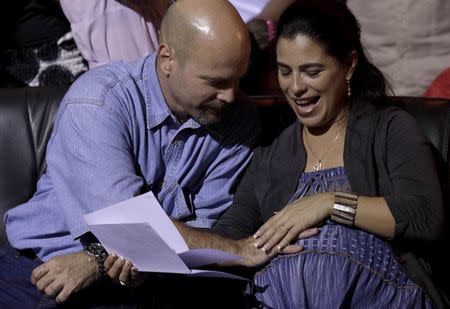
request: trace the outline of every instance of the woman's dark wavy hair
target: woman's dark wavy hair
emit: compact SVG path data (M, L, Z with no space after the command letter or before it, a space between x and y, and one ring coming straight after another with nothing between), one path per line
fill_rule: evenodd
M334 0L298 0L292 4L284 11L279 20L277 32L277 41L281 38L293 39L299 35L304 35L312 39L320 44L326 49L328 53L342 63L346 60L350 53L354 50L358 53L358 61L357 66L351 80L352 96L353 101L359 102L379 98L384 98L391 91L387 81L379 69L372 64L364 52L360 38L361 29L359 24L355 17L345 4Z

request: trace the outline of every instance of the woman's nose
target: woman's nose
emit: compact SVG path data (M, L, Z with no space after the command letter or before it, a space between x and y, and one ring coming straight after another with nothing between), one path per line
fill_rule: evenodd
M297 96L298 96L302 94L307 91L307 87L303 80L299 74L294 74L293 77L290 87L291 93Z

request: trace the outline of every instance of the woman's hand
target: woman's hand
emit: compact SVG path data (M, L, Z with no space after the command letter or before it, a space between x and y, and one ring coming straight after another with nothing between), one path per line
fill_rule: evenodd
M133 266L131 262L124 259L114 254L110 254L105 261L104 265L107 272L113 281L119 283L124 286L133 288L141 285L145 280L147 276L145 273L139 272L137 268Z
M334 192L327 192L299 199L285 207L285 208L278 212L270 219L255 233L254 237L256 240L254 243L255 247L260 248L265 252L270 252L276 245L276 250L281 251L295 239L300 238L307 238L318 234L318 229L314 227L331 216L334 199Z

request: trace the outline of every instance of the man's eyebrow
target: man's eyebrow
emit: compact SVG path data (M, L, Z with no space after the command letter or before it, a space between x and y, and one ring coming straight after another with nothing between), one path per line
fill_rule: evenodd
M220 76L212 76L204 75L200 75L200 78L211 82L218 82L225 81L226 79Z

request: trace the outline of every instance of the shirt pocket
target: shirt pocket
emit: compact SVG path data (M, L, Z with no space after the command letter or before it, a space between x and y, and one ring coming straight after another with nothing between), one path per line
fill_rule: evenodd
M187 221L192 220L196 218L195 210L195 206L193 202L193 195L190 190L184 189L175 181L171 190L170 194L173 200L173 205L172 218L182 221Z

